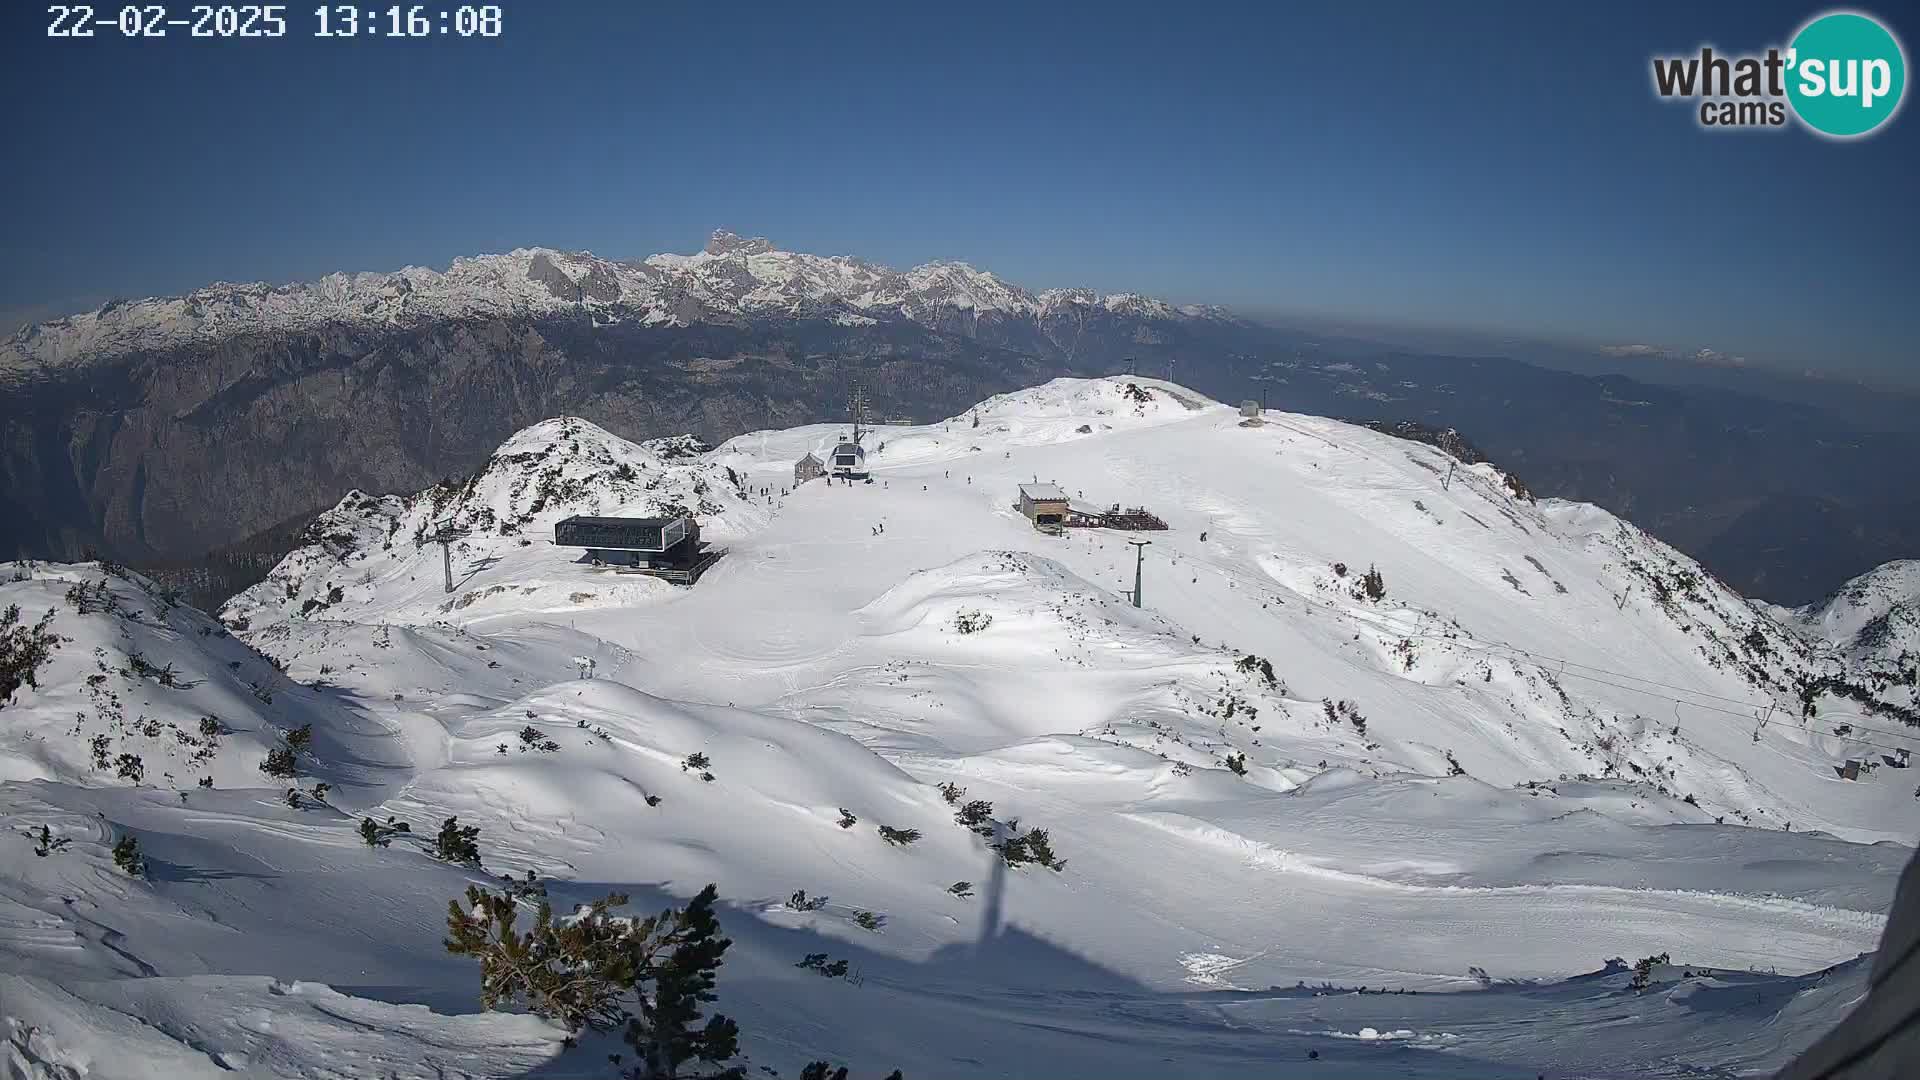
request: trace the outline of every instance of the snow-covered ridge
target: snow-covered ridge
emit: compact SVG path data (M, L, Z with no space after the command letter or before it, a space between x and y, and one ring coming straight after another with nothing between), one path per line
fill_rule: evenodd
M580 418L562 417L540 422L512 436L477 471L462 481L447 481L409 497L352 492L309 524L300 544L262 582L230 600L222 614L233 626L260 629L293 618L428 622L457 610L471 616L505 604L517 608L583 603L580 588L549 582L533 564L562 563L579 553L556 553L550 544L554 523L573 514L696 515L706 537L721 541L764 523L766 506L750 496L738 472L707 459L708 448L690 435L632 443ZM471 567L519 567L512 590L497 587L446 597L436 537L446 531L460 534L449 553L464 581ZM647 579L626 579L617 588L600 590L608 601L633 599L661 586Z
M677 326L767 315L832 318L847 323L894 318L930 323L954 313L1033 320L1057 313L1097 309L1148 320L1230 319L1222 308L1182 307L1128 293L1104 296L1084 289L1056 289L1035 293L961 262L932 262L903 272L845 256L822 256L778 250L763 238L747 239L719 230L702 251L691 255L659 254L640 261L615 261L588 253L536 248L456 259L444 272L414 265L392 272L335 273L303 284L214 283L183 296L112 302L99 309L26 327L0 345L0 370L46 368L132 352L214 341L241 334L310 330L327 326L371 327L416 325L449 318L535 316L578 311L597 319Z
M1446 482L1448 458L1436 449L1337 421L1273 412L1249 428L1232 408L1160 379L1118 378L1057 380L992 398L943 423L878 431L868 460L886 484L937 478L1006 515L1013 483L1039 477L1063 482L1089 505L1145 500L1173 522L1153 554L1201 567L1179 580L1276 590L1260 601L1290 633L1345 626L1335 645L1289 643L1292 671L1325 648L1367 656L1408 716L1463 708L1414 687L1440 687L1473 703L1462 715L1515 717L1508 734L1488 741L1476 720L1446 739L1426 725L1374 717L1373 726L1329 717L1319 699L1351 692L1316 689L1258 706L1308 740L1289 754L1255 753L1250 775L1281 789L1313 776L1301 763L1432 774L1459 767L1509 783L1561 776L1616 776L1703 800L1699 818L1771 816L1886 837L1863 806L1832 818L1787 792L1797 780L1778 775L1758 784L1744 763L1760 713L1794 727L1796 772L1882 750L1875 729L1900 717L1848 696L1855 685L1898 708L1912 701L1893 673L1875 676L1793 621L1751 605L1676 550L1589 504L1534 501L1489 463L1463 466ZM693 513L710 540L764 547L795 459L840 437L836 424L741 435L712 450L687 437L632 444L578 418L555 418L515 434L475 475L404 498L353 493L314 522L302 547L221 613L262 647L276 648L310 620L406 625L652 606L677 594L651 579L584 574L576 553L550 545L552 523L571 513ZM1155 662L1185 690L1138 686L1110 704L1085 709L1072 731L1132 743L1131 725L1187 755L1196 717L1246 689L1217 683L1234 660L1176 627L1177 650ZM979 556L1000 567L1018 548L953 549L947 537L923 550L941 573L902 576L896 589L937 588L947 599L911 620L944 627L962 610L1000 618L1000 637L1041 611L1080 609L1087 570L1040 560L1068 576L1024 579L1035 595L1019 601L967 568ZM721 656L781 665L864 628L889 656L910 657L916 638L897 638L876 592L871 605L737 634L749 640L712 643ZM1135 668L1159 647L1128 635L1092 648L1045 615L1040 656ZM1074 461L1105 448L1124 455L1106 466L1040 475L1001 460ZM1393 598L1384 608L1357 595L1362 553L1386 572ZM452 549L454 595L445 594L437 532L464 530ZM1676 707L1702 709L1715 735L1682 734ZM761 572L737 554L714 579ZM1105 591L1103 626L1130 621ZM1839 680L1807 697L1810 684Z
M712 450L687 437L633 443L571 416L520 431L472 476L411 495L347 494L262 585L229 603L223 624L176 604L140 576L98 567L0 566L0 623L41 619L60 644L0 706L0 1054L22 1076L105 1076L127 1061L155 1075L601 1076L612 1042L510 1012L477 1013L477 971L442 945L448 901L504 875L539 882L558 912L618 891L643 915L717 882L729 949L712 1008L738 1020L749 1074L832 1058L871 1076L1159 1076L1268 1077L1286 1060L1325 1077L1756 1075L1772 1069L1860 998L1895 876L1911 854L1914 725L1868 708L1897 672L1799 697L1809 680L1873 669L1786 614L1749 604L1663 543L1591 506L1531 498L1489 464L1460 465L1435 447L1320 418L1270 411L1257 418L1155 379L1056 379L928 425L873 430L870 484L793 483L793 460L838 438L839 424L750 433ZM548 539L558 516L688 510L728 553L691 589L594 566ZM1167 530L1037 532L1012 504L1018 485L1038 478L1096 504L1146 504ZM450 817L478 832L475 862L440 859L435 829ZM1861 596L1890 611L1905 578L1897 566ZM434 536L451 526L451 595ZM1046 858L1001 838L1040 832Z
M1896 661L1920 657L1920 560L1894 560L1852 579L1821 602L1785 614L1818 637L1858 655Z

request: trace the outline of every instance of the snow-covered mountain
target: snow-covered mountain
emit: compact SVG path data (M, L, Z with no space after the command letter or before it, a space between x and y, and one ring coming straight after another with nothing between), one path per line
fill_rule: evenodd
M1671 548L1592 506L1534 499L1496 467L1350 424L1273 411L1254 419L1167 382L1069 378L994 398L939 424L874 429L871 485L792 484L792 462L839 439L837 424L753 432L709 449L689 439L634 443L565 416L520 431L471 477L407 496L352 493L314 522L300 548L212 620L173 608L138 576L104 575L113 606L66 599L100 567L21 567L0 594L69 639L0 712L0 812L21 828L0 836L0 1006L11 1067L29 1076L122 1075L134 1059L174 1074L599 1076L607 1047L564 1048L560 1030L527 1016L477 1014L475 969L440 948L447 902L469 885L534 870L562 911L618 889L647 911L718 883L729 951L714 1007L738 1019L751 1064L790 1073L817 1057L916 1076L1633 1076L1766 1071L1855 1002L1917 819L1901 748L1920 744L1895 673L1849 649L1856 632L1746 602ZM550 541L560 516L690 511L726 556L691 590L592 567ZM1037 533L1013 507L1017 484L1039 478L1092 505L1146 505L1167 531ZM430 859L418 840L451 815L478 827L483 871ZM1059 867L1006 863L988 841L1045 828ZM290 782L258 775L263 756L309 722ZM144 882L114 871L107 849L130 834L153 863ZM147 762L138 778L94 765L94 736ZM172 733L204 711L230 732L211 750ZM360 843L364 818L411 825L388 849ZM1641 993L1610 959L1661 955ZM802 959L848 959L851 978L821 978ZM454 590L445 592L439 532L451 526ZM65 848L32 855L42 824ZM1135 607L1135 539L1148 540ZM283 796L328 782L324 802ZM1840 765L1886 760L1849 781Z
M1881 566L1846 583L1820 603L1783 613L1817 636L1863 659L1874 658L1905 666L1920 666L1920 560L1898 560Z
M412 266L390 273L334 273L312 282L279 285L215 283L183 296L115 302L90 312L26 327L0 345L0 371L29 372L139 351L165 350L243 335L312 331L330 327L401 328L451 319L525 317L577 312L597 321L680 327L760 316L823 318L850 324L898 318L941 329L976 320L1071 321L1096 310L1148 320L1230 320L1225 310L1204 306L1181 307L1133 294L1102 295L1082 289L1028 290L960 262L934 262L902 272L845 256L822 256L778 250L766 240L717 231L703 250L691 255L659 254L640 261L613 261L585 253L536 248L457 259L444 271Z

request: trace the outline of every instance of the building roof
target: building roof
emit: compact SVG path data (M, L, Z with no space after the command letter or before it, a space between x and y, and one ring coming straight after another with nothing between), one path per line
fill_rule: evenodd
M1065 501L1069 498L1064 490L1052 483L1026 483L1019 486L1020 495L1034 501Z
M588 526L605 526L616 527L635 526L658 527L680 520L685 515L672 517L621 517L587 516L576 515L563 520L558 524L572 523Z
M1098 505L1079 499L1071 499L1069 503L1069 508L1072 513L1091 518L1097 518L1108 513L1109 507Z

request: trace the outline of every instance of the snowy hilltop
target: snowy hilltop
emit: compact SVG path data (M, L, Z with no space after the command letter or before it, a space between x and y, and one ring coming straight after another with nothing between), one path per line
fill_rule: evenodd
M1074 319L1096 310L1146 320L1227 320L1228 313L1210 306L1179 306L1129 293L1103 295L1085 289L1028 290L961 262L933 262L903 272L845 256L823 256L779 250L763 238L746 239L722 230L698 254L658 254L641 261L613 261L587 253L535 248L457 259L444 271L414 266L388 273L334 273L312 282L279 285L216 283L179 297L117 301L98 309L24 328L0 344L0 371L48 370L79 362L230 338L335 327L408 327L443 319L583 313L598 321L679 327L759 316L814 317L856 325L897 318L945 329L955 321Z
M710 1010L735 1018L746 1065L794 1076L810 1061L848 1062L855 1076L1515 1076L1764 1072L1806 1044L1857 1000L1897 875L1914 843L1915 656L1867 631L1911 617L1911 573L1888 567L1822 608L1794 613L1748 603L1673 549L1593 506L1536 499L1495 465L1340 422L1269 410L1253 418L1171 383L1120 378L1053 380L929 425L875 427L865 439L873 483L794 482L795 461L828 454L844 424L632 444L580 418L554 418L516 434L470 477L410 495L347 493L271 574L209 619L114 566L20 566L0 580L0 607L19 605L11 640L46 654L0 712L0 1002L10 1068L26 1076L114 1076L141 1060L168 1074L605 1076L620 1039L480 1003L480 967L441 945L466 889L539 888L560 916L617 891L641 914L687 905L711 882L728 949ZM597 566L553 542L556 521L571 515L692 515L723 558L692 588ZM1142 506L1167 529L1038 531L1016 506L1019 484L1060 486L1081 518ZM758 242L716 238L697 267L780 255Z

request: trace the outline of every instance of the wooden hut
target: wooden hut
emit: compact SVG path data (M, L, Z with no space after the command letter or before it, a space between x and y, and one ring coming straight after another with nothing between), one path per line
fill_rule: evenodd
M826 475L826 466L818 457L809 452L796 462L794 468L794 482L796 486L816 478Z
M1070 499L1066 492L1055 484L1034 482L1019 485L1019 510L1037 526L1060 526L1065 524L1070 510Z

